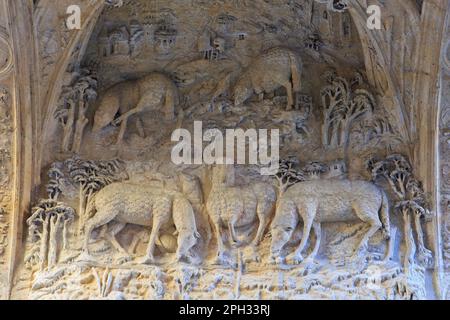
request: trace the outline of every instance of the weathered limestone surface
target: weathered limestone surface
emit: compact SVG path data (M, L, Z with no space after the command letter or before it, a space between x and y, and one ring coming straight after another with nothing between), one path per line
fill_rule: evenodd
M69 31L66 22L69 0L0 0L0 299L440 299L448 299L450 258L450 55L449 1L445 0L369 1L381 9L381 30L368 29L368 0L269 0L79 1L81 29ZM258 165L205 164L175 165L171 159L173 131L182 127L192 134L197 121L218 135L228 129L278 129L280 134L280 164L278 172L264 177Z

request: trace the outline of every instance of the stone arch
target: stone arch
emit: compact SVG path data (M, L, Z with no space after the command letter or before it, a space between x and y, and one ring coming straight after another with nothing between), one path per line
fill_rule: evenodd
M387 58L384 53L385 47L383 41L387 41L373 32L368 32L366 26L367 17L366 8L357 0L351 0L349 10L352 18L357 28L362 45L369 83L381 93L389 92L389 100L392 100L391 107L393 108L392 112L398 122L404 124L400 129L402 134L408 141L412 140L410 129L408 111L404 105L403 96L404 92L401 91L394 78ZM54 125L52 117L55 110L56 103L62 88L62 80L70 64L79 64L83 56L93 30L105 6L104 1L97 1L92 7L88 7L89 12L84 15L83 25L80 31L73 34L67 47L59 60L50 82L51 86L46 94L42 96L42 101L41 106L44 117L41 127L48 129L43 132L45 142L39 145L45 146ZM34 21L41 21L41 17L46 14L51 1L49 0L42 0L38 3L40 8L35 13ZM419 18L417 8L415 4L406 4L402 3L412 22L416 22ZM38 152L38 162L37 167L41 166L42 160L45 150L39 147ZM406 68L411 66L400 66Z
M13 244L10 250L13 257L19 248L22 237L20 226L29 203L34 187L39 184L39 177L43 155L46 143L51 133L52 117L57 100L61 91L63 77L70 64L81 59L92 31L100 14L105 6L104 2L97 1L93 6L86 5L84 9L88 11L81 30L73 33L70 37L67 46L59 58L51 75L49 91L38 93L39 89L30 84L30 89L35 92L23 91L18 92L27 95L29 100L16 104L16 112L19 116L15 120L15 125L23 129L16 138L15 155L15 167L21 176L17 177L14 187L16 195L14 214L14 225ZM414 105L414 110L407 110L404 101L404 96L408 90L402 90L391 70L392 66L384 51L383 43L386 39L365 30L367 16L364 7L360 5L360 1L354 0L350 12L359 32L361 40L365 49L366 69L376 70L368 77L372 84L381 91L388 91L395 102L393 111L400 121L404 121L403 134L409 141L413 140L414 128L419 125L415 123L415 114L419 108ZM39 23L51 5L51 0L42 0L37 3L39 6L33 14L35 23ZM23 27L36 37L27 45L35 55L32 59L38 60L37 30L32 31L32 26L28 25ZM424 137L425 141L424 148L428 148L432 156L431 161L436 160L437 153L433 144L436 134ZM28 8L24 1L9 1L13 12L28 12ZM448 1L442 0L435 0L435 6L425 7L424 15L428 14L427 9L434 13ZM19 68L19 80L24 80L35 71L24 66ZM414 23L419 21L418 11L410 6L406 5L406 10ZM14 256L9 262L9 279L11 283L15 265ZM15 56L19 58L26 48L20 50L19 44L15 42ZM437 30L433 29L428 31L422 30L421 38L424 39ZM420 73L415 84L425 83L433 85L432 79L421 83ZM435 117L426 124L436 126L437 117ZM16 29L12 35L19 37L20 30ZM23 175L30 174L34 178L27 180ZM418 161L419 167L427 165L422 161ZM24 91L27 82L20 84ZM431 184L436 181L430 178L427 184ZM402 67L415 68L414 64ZM434 229L435 233L439 238L439 231ZM23 13L24 20L30 17ZM431 114L440 114L435 109ZM426 103L433 101L432 96ZM431 104L436 109L438 104ZM439 220L434 225L438 228ZM426 177L428 170L422 175ZM439 250L439 244L434 248ZM420 51L416 50L419 58ZM30 98L34 94L36 98ZM418 43L420 39L415 39Z

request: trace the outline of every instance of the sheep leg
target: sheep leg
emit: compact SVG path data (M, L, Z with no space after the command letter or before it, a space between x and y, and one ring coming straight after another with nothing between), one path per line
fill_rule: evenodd
M237 246L241 244L237 238L235 227L236 224L238 219L238 215L233 215L233 217L229 223L228 224L229 231L230 235L230 239L234 246Z
M367 214L362 210L360 206L355 204L353 207L354 211L359 218L364 222L368 223L369 225L368 231L364 234L356 248L354 253L352 257L357 258L360 250L366 246L371 236L383 226L378 216L378 212L375 212Z
M117 222L113 225L108 227L110 229L105 235L106 237L117 250L123 254L128 255L128 252L121 246L116 237L117 234L125 228L126 224L127 223L123 223Z
M368 230L364 235L360 241L354 252L353 257L354 258L358 257L358 254L360 250L367 246L367 244L370 238L373 234L380 229L382 225L380 221L376 219L373 219L368 222L370 226Z
M139 113L144 109L145 105L143 101L141 101L136 108L130 110L126 112L112 122L113 125L117 125L127 120L128 120L129 117L135 114Z
M141 100L136 107L136 108L130 110L126 112L118 118L112 122L113 125L117 125L121 122L121 126L117 141L117 145L118 144L122 141L125 134L129 117L138 113L142 112L145 108L147 104L145 100L146 99L141 99Z
M139 233L134 235L132 242L129 248L129 251L134 254L136 251L138 245L140 241L144 241L145 240L144 237L147 233L144 231L143 231Z
M290 80L286 83L282 85L286 88L288 101L287 104L287 111L291 111L293 109L294 103L293 90L292 85L290 81Z
M265 231L269 223L269 219L263 214L259 214L261 215L258 215L259 221L258 229L254 239L251 244L252 252L253 250L252 258L255 262L259 262L261 261L261 257L257 249L264 235L264 231Z
M318 222L314 222L312 227L315 235L316 236L316 240L315 245L312 252L311 253L306 259L306 261L308 261L313 262L317 254L320 247L321 237L321 224Z
M115 214L111 214L108 212L103 211L103 212L100 211L92 218L86 223L85 228L85 236L83 250L85 255L89 257L89 251L88 247L91 234L94 229L99 227L105 225L110 222L117 216L117 211Z
M128 118L127 118L121 122L121 125L118 137L117 138L116 144L119 145L123 140L127 127Z
M154 263L155 259L154 258L154 251L156 243L156 240L159 234L160 229L162 225L162 221L154 216L153 223L153 225L151 233L146 255L140 260L140 263L145 264L149 264Z
M144 127L142 119L137 116L136 119L136 126L138 133L138 134L141 138L145 138L146 137L145 134Z
M145 257L141 259L141 263L146 264L153 263L155 259L154 258L154 252L156 241L159 236L159 232L162 226L168 219L171 213L172 203L169 201L163 201L159 203L156 203L154 208L153 223L152 231L151 231L149 243L147 248L147 252Z
M264 209L265 208L261 209L261 205L258 205L257 212L257 214L259 221L258 229L255 237L252 243L252 247L257 247L263 239L264 233L269 223L269 219Z
M309 239L310 235L311 228L313 223L313 219L309 220L304 221L303 235L302 236L301 242L299 246L295 251L293 260L294 264L302 263L303 259L302 254L301 254L305 247L306 247L308 239Z
M299 246L295 252L293 262L296 264L300 263L304 260L301 254L307 244L307 242L310 237L311 229L315 219L317 211L318 204L313 202L306 204L306 208L301 207L296 208L302 217L304 224L303 233L301 242Z
M223 262L224 254L225 250L221 232L221 224L219 219L214 219L212 224L215 230L217 242L217 247L218 245L217 252L217 263L221 264Z

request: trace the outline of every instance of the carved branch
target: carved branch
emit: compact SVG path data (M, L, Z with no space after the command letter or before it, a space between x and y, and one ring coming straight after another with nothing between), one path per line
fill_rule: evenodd
M414 258L416 251L416 247L413 234L412 226L411 217L409 213L410 211L408 207L402 208L402 213L404 226L405 248L406 246L403 265L407 271L412 267L411 266L414 262Z
M67 153L70 149L70 145L72 137L75 119L75 104L74 100L70 98L66 102L67 106L63 106L63 109L57 111L56 116L61 125L63 129L63 133L62 150Z
M424 236L421 224L421 219L423 216L423 212L424 211L420 210L415 212L414 216L416 233L417 235L418 247L419 257L419 261L426 266L430 266L431 264L432 259L432 255L431 251L426 248L424 241Z
M48 245L48 240L49 232L48 228L50 220L50 216L48 214L45 218L42 228L42 236L40 240L40 244L39 259L40 257L39 266L40 270L44 270L47 259Z
M57 264L57 248L58 247L57 242L57 237L60 225L61 217L60 215L54 215L50 217L49 229L50 227L49 234L48 259L48 267L50 268Z
M86 104L84 101L80 101L80 104L78 118L75 130L74 140L73 144L72 149L73 152L78 153L80 152L81 146L82 141L85 128L89 122L88 118L86 116Z

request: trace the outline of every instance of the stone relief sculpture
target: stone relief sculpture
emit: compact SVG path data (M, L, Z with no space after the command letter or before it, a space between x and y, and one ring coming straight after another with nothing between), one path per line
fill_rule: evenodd
M212 169L212 187L206 203L206 207L213 226L217 241L217 259L219 263L225 262L225 249L223 241L223 227L228 226L228 239L234 245L240 245L241 243L236 234L236 228L250 226L255 224L257 218L258 224L256 235L250 245L256 249L263 237L272 215L276 200L276 193L274 187L263 183L255 183L248 185L240 186L236 186L234 180L235 173L232 166L222 165L218 165ZM258 254L254 258L259 259Z
M89 214L96 209L96 212L91 219L87 221L85 229L85 236L84 249L87 254L90 236L94 229L105 225L111 222L116 223L113 230L109 231L109 238L114 246L120 251L127 254L126 250L122 248L115 238L116 233L120 232L125 226L128 223L146 226L152 228L147 252L142 261L144 263L151 263L155 262L154 251L157 238L161 229L172 220L175 225L178 236L178 247L176 255L177 261L187 257L188 252L196 243L200 235L197 230L194 212L192 207L188 200L178 194L170 195L159 190L151 189L146 189L141 186L129 184L118 183L107 186L95 195L89 203L87 211Z
M1 46L0 53L0 78L2 78L6 76L11 70L13 66L13 53L12 48L10 42L9 36L6 30L1 26L0 27L0 42Z
M40 271L47 267L51 268L56 265L58 260L58 242L62 240L62 248L66 249L68 245L67 239L68 235L68 225L73 221L75 214L75 210L62 203L52 200L44 201L40 202L38 206L33 209L33 214L27 221L29 228L29 240L33 243L33 247L26 259L27 263L39 265Z
M336 147L337 146L343 146L348 143L351 128L354 124L355 120L373 112L375 102L373 96L365 90L359 89L353 93L348 82L344 79L331 74L328 80L331 83L321 91L322 103L325 109L324 122L322 135L324 146Z
M279 200L274 220L271 226L272 241L271 250L271 259L281 264L284 260L280 254L283 247L290 239L300 219L303 220L303 231L301 243L294 253L293 262L298 263L303 261L302 252L307 245L311 229L313 229L316 239L314 248L306 260L313 261L320 247L321 231L321 224L325 222L333 222L352 221L359 219L368 224L368 229L355 249L354 257L358 254L359 250L367 245L369 238L381 228L385 238L390 239L389 206L387 198L384 192L372 184L364 181L350 181L346 180L334 181L317 180L317 181L300 182L291 187L283 194Z
M63 135L62 150L66 152L70 151L75 152L79 152L81 147L84 131L89 121L86 116L90 103L91 102L96 99L97 95L96 89L97 85L97 80L90 74L88 70L81 70L80 74L76 72L70 75L72 79L70 84L64 88L64 92L62 96L58 107L55 113L55 117L63 128Z
M96 113L94 124L94 132L99 130L110 124L116 125L120 125L120 130L117 143L121 142L126 131L128 120L131 116L139 114L146 111L157 111L161 110L164 114L167 120L174 120L176 107L179 103L179 96L177 88L169 78L162 74L154 73L137 80L120 83L111 88L106 92ZM143 128L138 119L136 124L141 135L144 136ZM120 116L115 120L115 116L120 110Z
M368 168L371 171L373 179L384 178L388 183L391 189L396 196L397 204L396 202L395 209L402 214L404 225L404 235L406 247L406 251L404 264L407 269L415 261L414 256L417 248L420 263L427 265L431 264L432 254L425 246L422 228L422 220L427 218L429 214L426 197L423 190L420 182L414 177L411 166L407 160L401 155L392 155L383 160L378 161L374 160L369 161ZM417 246L415 242L412 229L413 224L412 220L414 220L414 225L416 230Z
M247 101L253 94L257 94L262 99L265 93L271 93L282 86L286 89L288 98L287 110L291 110L294 106L294 94L299 92L301 83L302 67L300 60L293 53L286 49L280 48L275 48L262 55L250 65L248 70L243 73L239 78L234 90L234 100L236 107Z
M104 187L114 182L122 180L124 171L123 164L120 160L114 160L95 162L97 161L86 161L76 157L66 160L65 164L67 167L67 173L70 178L78 187L79 199L79 205L78 214L79 218L78 225L78 231L80 235L82 233L86 217L86 206L90 201L94 195ZM49 173L52 176L61 175L61 171L55 173L54 166ZM57 187L58 189L60 186L61 180L58 176ZM49 183L50 186L55 185L54 180L52 178ZM54 188L49 190L54 193Z
M142 0L89 1L86 30L72 33L63 30L62 5L54 6L54 23L42 15L36 2L39 66L39 94L36 109L49 119L32 124L36 134L48 137L36 159L30 210L20 222L25 226L24 247L18 251L12 297L41 299L423 299L431 297L431 282L441 260L448 262L448 231L442 237L444 259L440 258L432 231L439 217L424 169L414 143L425 143L411 133L421 119L411 101L419 99L410 83L415 70L422 70L411 61L421 60L415 56L415 36L398 30L412 26L407 15L394 13L381 32L368 36L363 29L365 22L357 15L366 10L367 3L340 0L270 1L239 1L231 0L154 2ZM280 165L278 174L266 178L257 173L258 165L173 164L170 157L173 146L171 135L177 128L194 135L197 120L206 128L223 133L231 129L280 129ZM0 266L7 260L13 198L10 192L12 133L11 118L25 116L9 106L16 97L5 89L17 87L0 85ZM0 69L11 66L0 52ZM63 80L63 85L49 83L51 79ZM442 163L443 176L449 170ZM0 33L2 42L11 42ZM398 6L382 2L386 8ZM390 31L386 39L378 35Z

